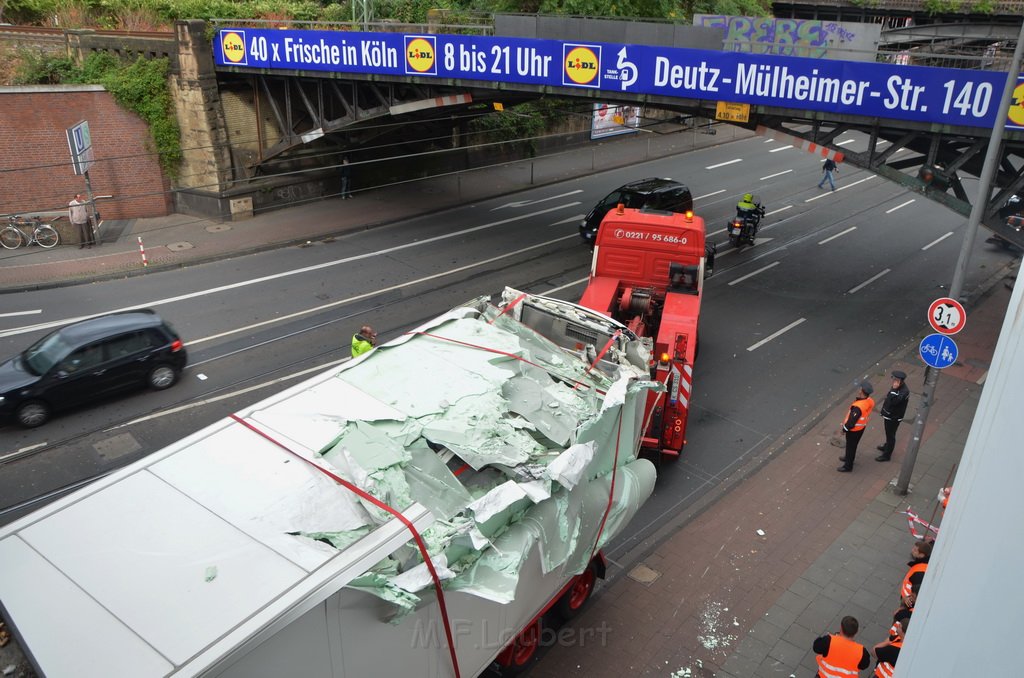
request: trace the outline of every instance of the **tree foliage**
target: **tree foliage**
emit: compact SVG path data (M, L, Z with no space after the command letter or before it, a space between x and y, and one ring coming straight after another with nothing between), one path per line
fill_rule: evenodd
M177 19L258 19L314 21L352 21L352 0L333 2L326 0L1 0L6 20L30 24L57 25L68 28L97 27L143 30L167 27ZM373 0L374 18L402 23L427 23L429 10L470 10L480 12L514 12L580 16L663 19L688 22L694 13L764 15L770 14L770 3L764 0L584 0ZM934 4L948 4L957 0L925 0Z

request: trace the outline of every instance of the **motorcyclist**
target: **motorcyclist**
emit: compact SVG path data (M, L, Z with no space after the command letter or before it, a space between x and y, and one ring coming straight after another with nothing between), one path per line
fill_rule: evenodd
M758 222L763 214L763 209L759 204L755 203L752 193L745 193L737 204L737 217L743 219L752 218L755 224Z

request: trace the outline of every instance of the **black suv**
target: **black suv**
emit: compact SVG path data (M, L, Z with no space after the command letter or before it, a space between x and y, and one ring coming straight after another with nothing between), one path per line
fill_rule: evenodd
M599 226L607 213L621 203L625 208L647 209L683 213L693 209L693 201L691 192L685 185L668 178L649 178L625 184L609 194L596 205L580 224L580 235L589 246L593 247Z
M157 390L168 388L176 382L187 361L187 353L181 340L172 327L151 310L137 310L96 317L66 326L47 335L14 358L0 364L0 417L14 419L26 428L40 426L48 420L52 412L91 402L113 393L146 385Z

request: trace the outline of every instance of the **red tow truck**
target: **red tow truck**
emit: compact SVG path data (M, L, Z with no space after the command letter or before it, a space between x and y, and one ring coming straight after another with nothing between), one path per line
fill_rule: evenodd
M692 383L692 369L697 352L698 324L706 263L705 221L691 212L682 213L629 209L620 206L605 217L598 232L588 285L579 303L586 308L605 314L624 325L634 334L652 340L651 377L666 385L665 392L649 394L645 416L645 432L640 446L648 452L674 457L680 454L684 446Z

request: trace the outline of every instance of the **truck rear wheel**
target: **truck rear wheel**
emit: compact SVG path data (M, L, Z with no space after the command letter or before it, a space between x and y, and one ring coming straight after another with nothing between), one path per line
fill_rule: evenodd
M578 616L587 601L593 592L596 584L597 574L595 565L591 563L584 572L575 577L572 584L554 606L554 610L561 620L568 621Z
M543 618L539 617L518 634L514 641L499 654L497 661L501 668L501 676L518 676L531 667L537 656L537 651L540 645L543 629Z

